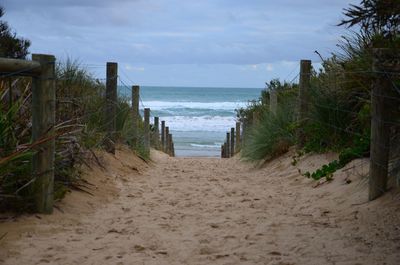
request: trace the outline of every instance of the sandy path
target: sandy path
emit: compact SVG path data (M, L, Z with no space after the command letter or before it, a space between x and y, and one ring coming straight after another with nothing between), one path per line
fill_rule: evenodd
M400 264L399 200L393 198L397 193L389 195L377 203L365 204L365 189L344 185L339 176L331 183L314 189L304 177L299 176L297 168L290 165L289 155L271 163L261 170L256 170L233 159L227 160L200 158L170 158L156 153L154 159L156 163L141 175L132 172L118 179L119 197L99 208L96 212L73 221L67 218L59 223L39 224L34 233L25 233L20 240L15 241L1 257L4 264L282 264ZM313 159L300 161L299 167L312 166Z

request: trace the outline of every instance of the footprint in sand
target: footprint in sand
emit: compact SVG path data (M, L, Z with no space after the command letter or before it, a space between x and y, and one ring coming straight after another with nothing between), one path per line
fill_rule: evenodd
M199 253L201 255L208 255L216 253L218 251L215 248L207 247L208 246L200 248Z
M46 259L40 259L38 263L36 264L46 263L50 263L50 260Z

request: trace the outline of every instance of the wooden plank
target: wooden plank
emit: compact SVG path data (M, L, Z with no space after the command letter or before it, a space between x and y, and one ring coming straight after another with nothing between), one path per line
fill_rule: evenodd
M41 73L42 69L41 65L36 59L31 61L27 60L17 59L4 58L0 58L0 73L14 73L19 76L25 76L23 75L32 76L39 76ZM44 71L46 67L45 64L43 69Z

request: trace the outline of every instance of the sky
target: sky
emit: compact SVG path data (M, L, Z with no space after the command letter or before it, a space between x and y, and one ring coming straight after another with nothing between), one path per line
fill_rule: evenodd
M295 80L299 70L299 59L311 59L315 67L320 66L321 58L313 51L317 50L325 59L338 49L336 45L340 40L341 36L349 33L345 28L336 26L343 16L342 11L351 3L359 3L353 0L174 0L2 0L0 4L5 8L6 14L4 18L19 35L32 41L31 53L43 53L55 55L59 61L71 58L78 61L98 78L105 78L105 65L107 61L118 62L119 74L124 82L130 84L165 86L247 87L264 87L265 83L274 78L290 81Z

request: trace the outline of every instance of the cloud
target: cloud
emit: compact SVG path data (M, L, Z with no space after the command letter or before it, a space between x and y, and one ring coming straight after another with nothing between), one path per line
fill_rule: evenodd
M143 67L139 67L131 66L130 64L126 64L125 67L126 70L129 71L145 71L145 68Z
M111 5L128 3L129 2L135 2L140 0L111 0L113 1L107 0L33 0L35 1L29 0L3 0L3 5L11 9L19 9L23 7L38 9L57 7L106 7Z
M111 60L132 65L223 65L236 65L246 67L256 65L252 72L273 73L280 67L292 67L291 63L303 59L320 59L313 53L316 49L325 57L336 49L335 43L345 31L335 26L341 16L342 9L355 0L309 0L305 1L291 0L270 1L264 0L184 0L34 0L3 0L2 4L6 9L6 19L20 35L32 40L31 51L41 53L45 52L61 56L67 54L80 60L98 64ZM146 72L153 68L146 67Z

